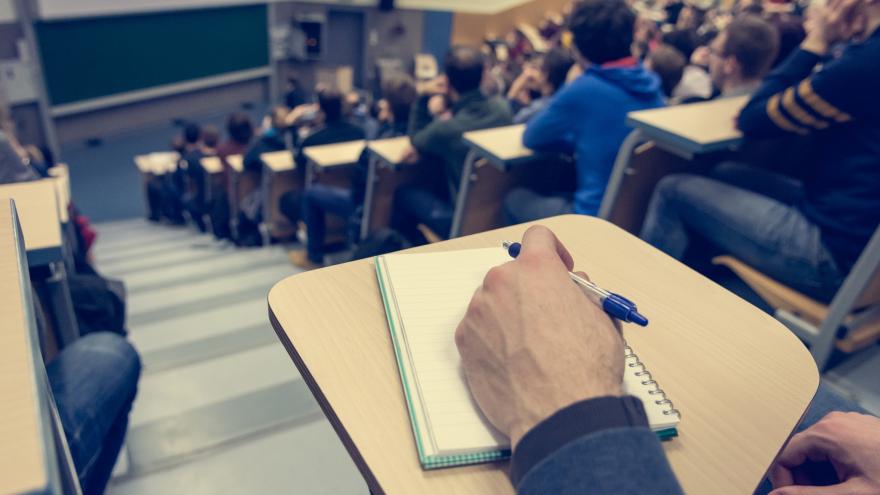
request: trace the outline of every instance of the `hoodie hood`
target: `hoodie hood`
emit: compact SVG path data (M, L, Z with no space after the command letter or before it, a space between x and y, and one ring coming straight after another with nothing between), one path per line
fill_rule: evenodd
M612 67L592 66L587 69L587 73L606 81L610 84L623 89L637 98L654 98L661 92L661 84L658 76L647 70L640 63L635 65L624 67Z

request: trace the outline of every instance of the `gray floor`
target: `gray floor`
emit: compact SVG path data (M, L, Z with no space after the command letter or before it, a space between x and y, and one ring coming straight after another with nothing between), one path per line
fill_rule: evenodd
M110 492L123 495L166 493L209 494L267 493L342 494L368 492L364 482L268 323L266 297L271 285L294 272L282 247L240 251L187 229L153 225L138 220L98 224L99 237L94 252L98 269L107 276L121 279L127 284L130 339L140 352L144 366L124 451L116 470Z

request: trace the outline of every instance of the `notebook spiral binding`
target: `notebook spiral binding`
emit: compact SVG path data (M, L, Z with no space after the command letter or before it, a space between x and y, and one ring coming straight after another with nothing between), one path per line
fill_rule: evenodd
M681 420L681 414L679 410L675 408L673 403L666 395L657 382L653 379L651 374L637 356L629 345L624 342L624 356L627 366L631 368L640 368L635 374L635 376L646 378L640 382L644 386L650 386L648 394L656 397L655 404L667 406L662 413L665 415L674 415Z

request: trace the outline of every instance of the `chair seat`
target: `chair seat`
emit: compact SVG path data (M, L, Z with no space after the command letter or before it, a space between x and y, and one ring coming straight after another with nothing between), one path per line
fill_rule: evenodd
M775 309L787 311L819 327L828 314L829 307L771 278L739 260L731 256L718 256L712 260L713 264L727 267L739 277L762 298ZM851 328L844 339L837 339L837 347L844 352L851 353L870 345L880 339L880 311L873 317L864 322L857 328ZM853 318L851 314L846 321L852 321Z
M727 267L732 271L769 304L777 309L784 309L818 326L828 315L828 306L813 299L771 278L739 260L731 256L719 256L712 260L713 264Z

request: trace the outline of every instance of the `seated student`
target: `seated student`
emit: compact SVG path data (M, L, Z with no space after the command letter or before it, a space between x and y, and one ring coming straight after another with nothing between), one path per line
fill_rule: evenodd
M672 46L661 44L650 51L645 60L644 64L646 69L657 74L660 79L662 91L667 100L671 99L673 92L681 81L686 63L685 57Z
M184 206L182 200L185 188L183 177L183 172L179 167L173 171L159 176L155 181L155 186L158 191L157 197L159 198L158 202L161 206L161 216L165 218L171 225L183 225L185 222L183 215ZM174 136L171 141L170 146L172 150L176 152L182 157L185 151L186 143L182 136Z
M141 366L140 359L136 351L126 339L112 333L100 332L83 336L61 351L46 367L46 372L82 490L84 495L99 495L104 493L125 438L131 407L136 395Z
M411 147L405 154L407 161L414 162L424 160L443 168L447 184L439 184L437 188L444 192L431 191L418 187L404 187L397 190L394 197L391 227L415 244L424 244L426 240L417 227L422 223L441 236L448 236L451 227L454 201L461 181L461 176L467 149L462 139L463 133L474 130L509 125L512 121L511 111L506 101L499 97L488 98L481 93L480 88L484 73L484 57L478 48L457 46L451 49L444 60L445 79L441 77L419 88L420 97L414 105L410 121ZM445 94L452 104L452 117L447 120L432 120L428 110L428 100L436 94Z
M508 93L508 99L518 101L522 107L514 115L514 123L519 124L525 123L546 107L557 92L565 83L569 71L575 62L566 50L559 48L553 48L541 58L539 66L525 65L521 74L513 83Z
M303 217L307 230L307 249L305 253L301 251L291 251L289 255L294 265L309 269L323 266L325 247L325 214L330 213L350 221L352 226L360 222L360 218L352 219L364 201L368 161L368 155L366 150L353 174L351 190L319 184L314 184L304 191L302 206ZM380 125L377 138L382 139L406 135L411 107L417 96L414 82L411 77L402 74L389 76L382 84L383 99L379 103L378 121Z
M26 163L24 159L26 152L20 144L12 131L13 123L7 119L3 119L2 126L0 130L0 184L13 183L34 180L39 178L38 174L31 168Z
M549 229L536 225L525 233L520 257L492 270L473 298L455 336L465 376L478 406L499 432L508 436L513 450L509 476L518 494L683 494L656 434L650 430L641 400L623 393L624 354L620 328L567 277L573 265L571 255ZM880 494L880 419L866 414L858 406L833 394L822 384L799 429L770 468L769 477L756 493L767 493L772 482L774 495ZM723 487L702 487L704 492L725 491ZM827 472L838 479L827 482Z
M676 258L682 258L695 234L767 275L819 301L830 301L880 222L880 106L872 103L880 78L880 29L880 4L875 0L858 0L854 2L835 2L830 9L817 11L815 20L807 23L808 37L786 62L770 74L738 117L738 126L747 137L810 135L814 150L800 167L806 172L802 188L776 187L782 180L765 172L760 192L693 175L675 175L664 178L654 192L641 235L647 241ZM845 41L851 42L839 58L826 62L818 72L812 72L828 53L828 46ZM852 17L841 17L840 10Z
M365 131L359 126L345 119L345 108L342 95L336 90L325 88L317 91L318 101L318 112L316 120L319 124L301 143L295 158L298 167L304 171L308 161L302 151L306 147L360 140L365 139ZM295 226L300 219L303 196L301 191L290 191L281 196L279 203L279 209L289 220Z
M186 165L185 176L185 182L184 205L200 232L206 232L206 226L204 220L204 215L206 211L205 171L201 164L201 159L216 153L215 149L219 136L216 128L202 130L197 124L192 123L187 125L184 131L184 138L187 143L181 158ZM210 145L205 143L206 136L211 141Z
M262 154L286 149L284 134L288 109L282 106L276 106L264 120L262 134L250 147L243 157L243 167L245 171L258 174L261 178L264 164L260 158ZM262 208L263 198L262 189L258 188L241 200L240 205L236 243L240 246L258 246L262 244L262 240L259 230L259 225L262 220Z
M745 14L736 18L714 38L708 48L708 62L711 79L716 89L711 98L750 95L760 86L762 79L770 69L779 49L779 34L775 27L757 16ZM690 103L703 100L697 98L689 98L681 102Z
M232 239L230 223L229 194L230 181L229 176L229 166L225 159L232 155L242 155L246 152L254 133L250 118L245 113L236 112L229 115L226 125L228 139L217 147L217 156L221 159L223 166L221 185L212 197L211 208L211 223L214 236L219 240Z
M663 99L658 78L646 70L630 53L635 15L623 0L586 0L576 4L570 20L570 24L581 65L585 67L584 73L559 91L548 106L528 122L523 138L523 144L530 149L555 153L566 152L576 155L577 188L573 198L569 195L543 196L529 189L515 189L508 194L504 202L506 215L511 223L519 223L571 212L588 215L597 214L619 147L631 130L626 124L626 114L632 111L663 106Z
M703 100L711 97L713 93L713 84L707 68L698 63L698 57L694 56L698 41L698 33L694 30L676 30L663 35L662 42L678 50L685 58L687 63L683 70L682 77L679 83L672 92L671 102L676 103L691 99ZM700 61L707 65L709 61Z

